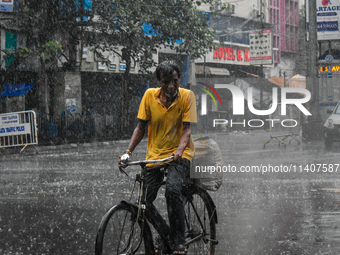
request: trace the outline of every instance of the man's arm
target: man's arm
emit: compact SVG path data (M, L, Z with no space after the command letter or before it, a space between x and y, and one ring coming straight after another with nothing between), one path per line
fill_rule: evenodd
M119 156L119 159L118 164L121 166L123 162L124 164L129 160L131 155L132 155L132 152L142 139L145 133L147 122L147 121L140 120L132 135L128 149L126 150L122 156Z
M182 156L184 151L188 144L190 140L191 130L190 123L183 123L183 130L182 135L180 139L179 145L177 149L173 155L174 155L174 159L175 161L182 162Z
M132 135L128 149L128 150L131 154L135 148L140 142L144 136L147 125L147 121L140 120L134 131Z

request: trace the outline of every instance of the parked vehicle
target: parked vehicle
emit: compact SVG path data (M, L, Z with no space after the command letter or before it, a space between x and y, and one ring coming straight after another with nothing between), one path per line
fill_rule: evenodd
M323 128L324 140L326 148L330 148L333 146L333 142L338 141L340 141L340 101L339 101L334 110L327 111L327 113L331 113L331 115L325 122Z

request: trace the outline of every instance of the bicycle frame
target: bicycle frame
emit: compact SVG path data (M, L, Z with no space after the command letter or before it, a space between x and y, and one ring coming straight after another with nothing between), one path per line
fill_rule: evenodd
M153 252L154 248L152 235L151 230L149 224L150 221L147 216L145 212L146 208L145 202L143 198L144 186L144 175L147 169L147 164L156 164L161 163L165 165L173 159L173 156L167 158L158 160L147 160L128 162L127 166L128 165L140 165L141 169L141 174L136 174L135 185L137 181L139 184L137 199L137 204L131 202L132 196L134 192L135 186L132 189L130 201L121 201L121 203L127 203L137 209L137 214L136 221L137 223L137 219L141 221L143 226L142 231L144 240L145 248ZM157 232L160 236L163 241L166 237L156 229ZM139 249L141 242L138 247ZM142 240L142 238L139 239Z
M146 165L156 163L154 164L161 163L165 164L173 159L173 156L167 158L158 160L149 160L129 162L128 161L127 165L140 165L141 169L142 169L140 174L136 174L134 185L132 189L131 194L129 201L122 200L121 203L127 204L133 208L137 211L136 222L137 225L140 220L142 227L142 232L143 237L139 238L139 242L136 247L134 251L130 251L131 254L140 248L143 238L144 240L145 249L152 251L154 250L153 241L151 230L149 224L149 220L145 212L146 208L145 201L143 201L144 183L144 174L146 170ZM131 202L132 197L134 193L135 186L138 181L139 185L136 203ZM163 240L165 237L156 229L157 232ZM128 176L128 174L119 166L121 172ZM132 249L133 244L129 245Z
M142 195L144 182L144 173L146 170L146 165L152 163L162 163L167 162L173 158L174 157L170 157L168 158L159 160L147 161L148 160L140 161L136 161L128 163L128 165L135 165L139 164L140 165L142 169L142 173L140 174L136 174L136 178L135 182L139 182L140 183L138 199L137 201L139 205L138 208L143 210L143 221L145 217L149 222L148 218L145 214L145 208L146 210L144 203L146 201L142 201ZM213 219L208 219L210 220L214 220L215 223L217 223L217 218L216 207L213 201L210 196L206 191L195 186L196 189L199 189L206 194L208 199L210 208L212 208L212 215ZM195 206L192 202L192 197L189 192L182 192L182 194L186 197L188 202L190 203L193 210L196 216L199 221L200 226L204 229L204 225L197 211ZM206 234L205 232L198 236L193 239L190 240L185 244L188 245L194 242L198 239L202 238L206 244L209 240L215 244L219 242L215 240L206 239ZM162 239L165 238L162 234L157 231L159 235L160 235ZM186 222L188 226L188 221L186 216ZM189 188L186 184L185 189ZM132 205L134 204L130 203L128 203Z

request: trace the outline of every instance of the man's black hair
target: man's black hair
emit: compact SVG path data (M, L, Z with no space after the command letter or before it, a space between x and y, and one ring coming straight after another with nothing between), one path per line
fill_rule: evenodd
M156 77L158 81L160 81L162 77L167 77L172 76L172 75L175 70L180 78L181 74L180 68L176 62L167 60L168 61L164 61L159 64L156 69Z

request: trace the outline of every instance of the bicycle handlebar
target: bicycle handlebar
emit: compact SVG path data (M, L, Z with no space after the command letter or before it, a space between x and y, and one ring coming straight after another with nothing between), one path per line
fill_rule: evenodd
M126 163L128 164L124 165L126 166L135 165L144 165L149 164L162 163L166 163L172 160L173 160L174 156L171 156L163 159L147 160L131 161ZM123 166L119 166L119 170L123 173L128 176L128 174L123 170Z
M161 163L165 163L172 160L174 157L175 156L171 156L163 159L147 160L133 161L128 162L127 165L137 165L146 164Z

